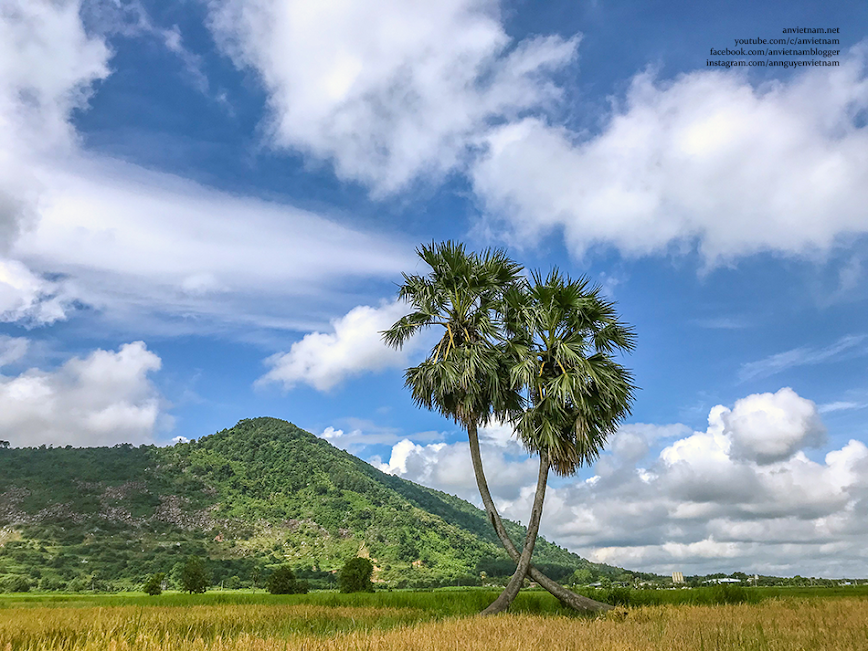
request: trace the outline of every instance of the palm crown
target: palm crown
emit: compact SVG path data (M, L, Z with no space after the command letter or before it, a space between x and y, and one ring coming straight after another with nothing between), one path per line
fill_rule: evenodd
M534 273L533 282L513 287L506 292L503 305L511 379L514 385L522 387L526 407L514 421L515 428L525 446L532 452L544 452L555 471L562 475L574 474L579 466L596 460L608 437L629 412L635 388L629 371L615 361L613 355L634 349L633 331L618 321L613 303L602 298L599 288L590 288L585 280L572 281L554 269L546 278Z
M495 248L478 253L468 253L462 243L446 242L419 247L417 254L432 268L428 275L405 275L398 297L408 303L412 311L397 321L383 336L387 344L398 348L420 330L437 325L444 327L442 337L422 363L405 371L405 382L416 404L437 411L463 425L484 424L494 416L503 417L519 408L520 396L512 387L503 349L498 337L501 328L497 320L503 295L507 287L519 280L522 267Z

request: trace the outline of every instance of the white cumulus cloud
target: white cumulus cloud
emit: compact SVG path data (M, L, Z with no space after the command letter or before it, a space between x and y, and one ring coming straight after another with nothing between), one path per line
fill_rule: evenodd
M468 148L492 119L513 118L523 110L547 105L560 94L547 75L574 57L578 39L565 40L557 36L535 37L512 46L499 18L499 3L494 0L452 0L422 3L411 0L389 0L385 2L277 0L211 0L211 24L218 41L239 66L255 69L269 94L271 136L277 146L294 148L334 162L338 176L368 183L377 194L397 191L421 174L441 175L462 162Z
M683 425L626 424L617 432L587 480L550 481L541 530L549 538L595 561L665 573L676 570L692 573L734 571L833 576L865 575L868 565L863 550L868 527L868 444L855 438L816 461L807 457L802 448L820 444L823 431L815 404L785 387L776 393L748 395L731 406L717 405L710 411L706 430L695 432ZM466 443L422 445L408 439L395 444L388 463L373 459L385 471L479 502ZM537 460L519 456L517 447L505 449L497 432L491 440L483 440L483 460L493 494L501 512L510 519L526 521L533 501Z
M473 184L494 223L507 225L515 240L534 239L561 229L571 250L579 256L595 245L616 247L626 255L646 255L697 245L709 264L763 251L803 256L827 251L841 238L868 231L868 128L861 117L868 108L867 48L863 45L849 52L838 68L806 71L789 80L756 85L739 72L696 71L669 81L658 81L650 71L635 76L624 103L617 105L599 134L579 135L536 116L506 124L489 134L487 151L472 169Z
M465 442L453 443L434 443L421 445L407 438L393 445L388 462L372 460L381 470L461 497L477 504L481 504L470 457L469 444ZM530 482L534 483L538 472L538 462L534 459L518 459L497 442L483 440L480 445L484 459L486 477L492 494L498 498L498 506L508 513L511 502L519 498L521 492ZM523 513L517 517L526 519L527 515Z
M735 456L765 464L790 458L798 451L806 447L817 447L825 441L826 430L820 419L817 407L813 402L798 396L791 388L783 388L774 394L768 393L752 395L737 401L731 411L720 415L725 425L724 434L729 436L733 445L731 453Z
M401 350L392 349L385 344L380 333L393 325L406 312L407 306L402 302L394 301L377 307L357 306L345 315L332 321L332 332L311 332L293 344L288 352L275 354L265 361L271 369L258 380L258 384L278 383L286 389L290 389L299 384L306 384L320 391L328 391L349 377L366 372L405 365L408 353L413 349L413 345L406 346Z
M36 446L41 444L86 446L114 444L124 442L139 444L152 442L155 430L172 422L164 411L164 402L149 375L161 368L161 359L140 341L122 345L117 351L95 350L85 358L73 357L56 370L47 371L33 368L17 376L0 376L0 436L15 446Z
M109 49L100 37L86 34L79 15L81 0L7 0L0 9L0 128L5 139L14 137L36 151L68 142L75 137L68 120L70 112L85 105L92 91L93 83L108 76Z
M654 458L636 458L634 454L620 455L617 449L597 463L595 480L552 489L555 502L546 531L599 561L664 571L675 569L702 573L727 569L785 574L845 575L868 569L860 555L859 537L867 533L858 514L868 505L868 446L856 439L826 454L822 462L811 461L800 448L817 445L825 434L814 404L787 388L772 394L756 394L737 401L731 409L719 404L710 411L708 429L673 441ZM826 552L831 542L837 543L837 555Z

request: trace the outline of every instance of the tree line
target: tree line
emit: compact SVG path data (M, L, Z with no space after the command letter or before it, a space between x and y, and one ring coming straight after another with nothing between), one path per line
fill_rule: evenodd
M368 558L356 557L348 560L338 574L338 586L341 593L374 592L372 577L374 566ZM178 575L179 590L192 594L204 593L211 584L211 578L201 558L197 556L189 556ZM298 580L291 567L285 564L277 567L265 578L265 589L272 594L307 594L310 586L306 580ZM158 572L150 575L142 586L142 590L149 595L156 596L161 594L166 584L166 574ZM258 573L253 578L254 589L259 578ZM235 589L240 586L235 585L230 588Z

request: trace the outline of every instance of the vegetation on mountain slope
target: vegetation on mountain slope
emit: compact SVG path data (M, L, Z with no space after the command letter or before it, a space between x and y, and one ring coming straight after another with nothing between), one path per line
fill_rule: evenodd
M335 573L349 557L369 557L375 566L374 581L388 587L433 587L438 585L479 583L481 571L490 579L513 572L481 510L460 499L384 473L287 422L272 418L255 418L197 441L166 447L120 445L110 448L16 448L0 450L0 588L14 584L46 589L115 589L139 587L149 575L165 572L169 586L179 586L186 559L201 556L213 584L262 587L272 569L287 563L313 587L335 587ZM590 563L551 543L541 541L536 561L561 581L580 568L589 570L592 576L617 577L620 569ZM509 532L519 540L525 532L518 524L506 522Z

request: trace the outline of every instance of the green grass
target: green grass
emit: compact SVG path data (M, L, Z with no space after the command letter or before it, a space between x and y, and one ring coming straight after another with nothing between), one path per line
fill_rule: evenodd
M421 610L438 617L473 614L480 611L497 597L498 589L468 587L419 591L399 590L370 593L343 594L332 591L315 591L305 595L273 595L260 591L211 591L201 595L170 592L154 597L135 592L121 593L34 593L0 594L0 608L149 606L178 607L201 605L307 605L331 607L370 607ZM623 589L601 590L579 590L582 594L604 602L625 606L678 605L709 605L733 603L755 603L775 597L810 598L868 597L868 586L796 588L772 587L746 588L728 585L690 589L670 590L637 590ZM522 590L513 605L513 612L537 614L569 614L553 596L541 590Z
M765 587L753 588L766 598L771 597L802 597L806 598L821 597L857 597L868 598L868 585L860 585L856 586L820 587L789 587L783 586L777 587Z
M638 590L622 588L604 589L581 589L577 592L596 600L620 606L693 605L716 605L746 603L758 603L769 598L782 597L813 598L868 597L868 585L844 587L801 587L797 588L779 587L744 587L736 585L720 585L688 589Z
M211 592L195 595L172 592L153 597L138 593L80 593L74 594L28 593L0 595L0 608L55 607L88 607L147 606L176 607L214 605L306 605L330 607L368 607L406 609L424 611L434 618L441 617L473 614L479 612L496 598L498 590L473 588L464 590L408 591L399 590L368 593L343 594L331 591L313 592L306 595L273 595L262 592L237 591ZM518 595L513 607L513 612L541 614L566 614L570 612L562 607L557 600L547 593L539 591L524 591Z

